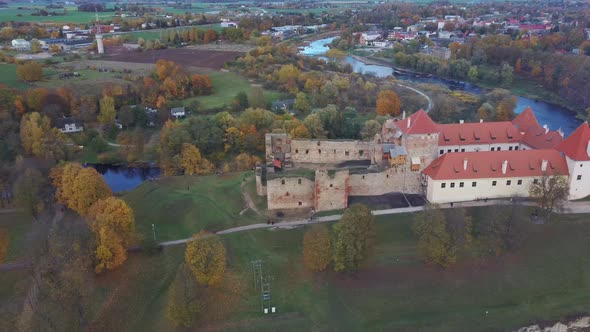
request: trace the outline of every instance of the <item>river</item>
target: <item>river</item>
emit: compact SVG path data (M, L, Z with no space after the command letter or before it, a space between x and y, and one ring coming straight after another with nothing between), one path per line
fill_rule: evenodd
M537 101L521 96L517 96L517 105L515 111L516 115L520 113L527 107L531 107L541 125L547 124L550 129L554 130L561 129L567 137L570 134L579 126L580 122L572 111L557 105L541 101ZM430 75L426 76L403 73L396 73L395 76L398 80L416 83L439 84L443 85L453 90L460 90L479 95L486 90L470 83L450 80L436 77ZM368 65L350 56L346 56L346 62L351 65L354 72L364 74L369 74L379 77L386 77L394 73L393 68L380 65ZM313 41L302 49L299 53L309 56L314 56L321 57L329 49L326 45L338 37L331 37Z
M160 176L160 169L156 167L133 167L116 165L100 164L88 164L89 167L93 167L102 175L106 182L114 193L118 193L131 190L135 188L145 181L151 179L156 178Z

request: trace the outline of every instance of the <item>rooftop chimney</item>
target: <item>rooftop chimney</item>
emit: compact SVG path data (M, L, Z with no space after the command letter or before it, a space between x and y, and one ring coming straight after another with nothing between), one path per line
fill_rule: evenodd
M409 129L411 125L411 118L412 117L408 118L407 124L407 128Z
M465 157L463 164L463 169L466 170L467 170L468 163L468 159L466 158Z
M502 164L502 173L505 174L506 174L508 163L507 159L506 161L505 159Z
M590 158L590 139L587 144L587 148L586 152L587 150L587 154Z
M544 123L543 127L545 130L545 134L547 134L549 130L548 126L545 124Z
M546 160L542 160L541 169L542 172L545 172L547 169L548 161Z
M462 124L464 123L464 120L460 120L459 123Z
M479 119L481 120L478 122L483 123L483 119Z
M405 109L402 113L402 119L403 121L406 117L406 113Z

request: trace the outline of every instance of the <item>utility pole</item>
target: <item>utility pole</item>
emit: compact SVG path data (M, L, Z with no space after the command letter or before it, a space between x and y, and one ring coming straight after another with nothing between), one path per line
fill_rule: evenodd
M152 224L153 237L154 241L156 241L156 237L155 224Z

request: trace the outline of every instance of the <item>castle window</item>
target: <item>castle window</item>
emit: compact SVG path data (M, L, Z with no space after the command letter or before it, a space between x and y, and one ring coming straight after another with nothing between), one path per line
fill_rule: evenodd
M491 151L495 151L495 148L493 147L492 146Z
M509 151L512 151L513 149L513 147L511 145L509 148Z
M454 188L455 187L455 183L453 182L451 182L450 185L451 188Z
M333 184L328 185L332 188L333 186Z
M459 185L460 188L463 188L464 186L464 182L460 182Z
M519 147L517 146L513 149L518 150L519 150Z
M365 179L365 176L363 174L362 179Z
M577 175L577 180L581 180L582 179L582 175Z
M580 167L583 167L583 164L580 164Z
M538 179L534 179L533 182L533 184L538 184Z
M336 149L334 149L334 154L336 154Z
M517 185L522 185L522 180L518 180L517 183Z
M308 154L309 152L309 150L306 150L305 153Z
M462 150L461 148L461 152L465 152L465 151L464 147Z
M281 184L284 185L285 184L285 180L283 180L285 179L281 180Z
M389 178L389 174L386 174L386 178Z
M318 141L317 144L317 146L320 146L320 141Z
M501 147L499 147L498 146L497 151L501 151Z
M321 149L320 150L319 148L318 153L321 154Z
M447 152L449 153L453 150L450 149L448 149Z
M492 186L496 186L497 182L498 181L492 181Z
M442 182L444 183L441 183L441 188L446 188L446 183Z
M299 151L298 150L297 148L295 151L295 152L297 155Z
M510 186L511 184L511 180L507 180L506 183L507 186Z
M349 151L345 151L345 156L349 156Z
M459 152L459 149L455 149L455 152Z
M363 156L364 152L364 150L359 150L359 156Z
M301 201L297 203L299 204L297 205L302 206L302 202Z
M440 155L444 154L444 150L441 149L439 152Z
M289 196L290 195L289 192L286 192L285 196Z
M473 181L475 182L472 182L472 187L476 187L477 186L477 182Z
M298 184L302 184L302 180L300 179L298 179Z

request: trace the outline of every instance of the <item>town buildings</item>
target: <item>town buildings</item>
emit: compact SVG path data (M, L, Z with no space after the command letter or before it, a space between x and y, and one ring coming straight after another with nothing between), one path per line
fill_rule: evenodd
M422 110L402 119L390 119L383 124L381 132L370 141L310 139L292 139L285 133L266 134L266 164L256 168L257 194L267 196L268 209L283 209L306 208L317 211L347 208L350 196L376 196L397 192L423 195L430 203L445 203L483 199L519 197L528 196L530 185L538 181L544 176L564 176L570 183L569 199L578 199L590 195L590 128L586 122L566 139L561 131L552 131L538 123L531 109L527 108L512 121L442 124L437 124Z

